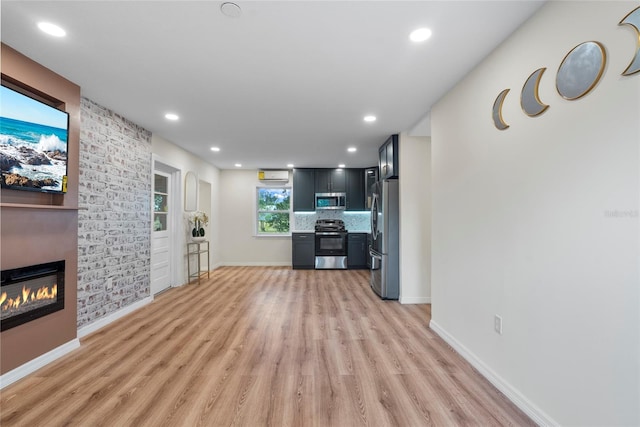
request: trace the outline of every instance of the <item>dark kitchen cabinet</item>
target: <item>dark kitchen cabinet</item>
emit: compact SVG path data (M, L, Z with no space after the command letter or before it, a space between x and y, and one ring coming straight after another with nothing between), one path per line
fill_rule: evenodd
M315 233L292 233L292 259L293 269L315 269Z
M368 253L367 240L367 233L348 233L347 249L348 259L347 261L349 269L367 269L367 257Z
M367 205L367 189L368 177L365 177L365 169L321 169L297 168L293 170L293 210L296 212L315 211L315 193L333 193L337 192L346 193L346 210L351 211L361 211L369 209Z
M344 169L315 169L315 192L320 193L327 193L346 192L346 174Z
M365 175L363 169L346 169L346 211L361 211L365 210Z
M371 207L373 191L372 187L378 180L378 167L372 167L364 170L365 190L365 207L368 211Z
M315 169L297 169L299 168L293 170L293 211L315 211Z
M394 135L391 135L383 145L379 149L379 179L382 180L392 178L397 178L399 173L398 168L398 134Z

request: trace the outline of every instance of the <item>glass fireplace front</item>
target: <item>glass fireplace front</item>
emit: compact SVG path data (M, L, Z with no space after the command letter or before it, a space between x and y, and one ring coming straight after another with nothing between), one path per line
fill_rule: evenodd
M0 302L0 330L6 330L57 311L64 309L64 283L65 261L58 261L49 263L30 266L1 271Z

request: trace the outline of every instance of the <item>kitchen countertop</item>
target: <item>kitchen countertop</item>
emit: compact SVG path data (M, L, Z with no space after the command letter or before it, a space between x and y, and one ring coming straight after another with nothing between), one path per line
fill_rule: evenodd
M347 230L349 234L350 233L363 233L367 234L370 233L370 230ZM294 230L296 231L292 231L292 233L315 233L315 230Z

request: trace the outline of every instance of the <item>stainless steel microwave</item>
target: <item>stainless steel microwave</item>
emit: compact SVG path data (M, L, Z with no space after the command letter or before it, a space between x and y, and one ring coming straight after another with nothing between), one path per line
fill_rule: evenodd
M315 206L316 210L344 210L346 207L346 193L315 193Z

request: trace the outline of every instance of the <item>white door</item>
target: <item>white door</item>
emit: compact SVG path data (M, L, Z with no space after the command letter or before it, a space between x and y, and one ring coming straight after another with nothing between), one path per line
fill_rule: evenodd
M155 170L153 184L153 218L151 248L151 294L154 295L170 287L171 281L171 251L170 238L172 219L172 211L171 207L173 203L171 191L171 175Z

